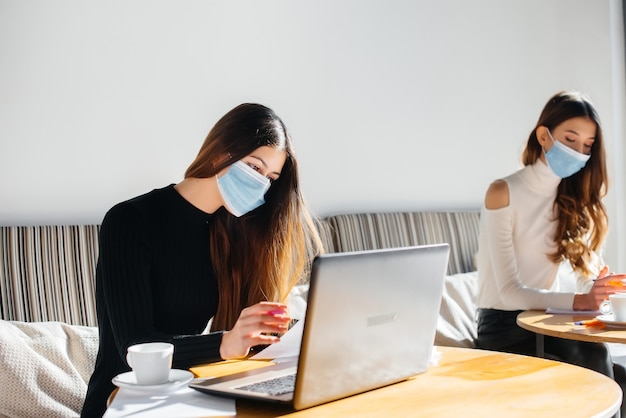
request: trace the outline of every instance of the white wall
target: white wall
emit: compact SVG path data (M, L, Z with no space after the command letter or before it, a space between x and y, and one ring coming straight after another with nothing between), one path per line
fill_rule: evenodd
M179 180L214 122L233 106L249 100L272 106L292 130L302 170L303 191L319 216L350 211L479 208L488 183L517 169L522 147L548 97L562 89L578 89L590 94L603 119L613 186L606 202L615 228L608 240L608 261L626 272L625 226L626 220L623 162L626 154L623 144L625 97L621 3L617 0L417 0L215 1L117 0L109 1L61 0L0 0L0 224L99 223L107 209L117 202Z

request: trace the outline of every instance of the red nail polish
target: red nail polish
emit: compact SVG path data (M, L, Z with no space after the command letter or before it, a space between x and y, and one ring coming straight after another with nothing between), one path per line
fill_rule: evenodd
M285 310L273 310L268 312L271 315L281 315L285 314Z

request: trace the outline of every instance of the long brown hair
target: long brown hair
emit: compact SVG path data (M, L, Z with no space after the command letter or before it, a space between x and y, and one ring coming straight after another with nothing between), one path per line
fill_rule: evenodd
M536 133L537 126L545 126L552 132L560 123L575 117L585 117L596 124L596 136L591 149L590 157L584 168L574 175L561 180L554 203L555 215L558 221L554 239L557 246L556 252L549 255L554 262L569 260L574 269L588 275L590 270L591 251L600 251L608 230L608 218L602 199L606 194L608 187L608 181L602 131L598 114L588 98L578 92L564 91L553 96L545 106L535 127L529 137L522 159L524 165L534 164L543 152Z
M261 146L267 146L286 151L287 157L279 178L273 182L265 197L265 204L238 218L221 208L212 216L210 253L219 287L219 301L217 311L211 326L211 330L229 330L234 325L242 309L264 300L285 302L292 287L308 274L312 258L323 249L312 215L307 209L299 186L298 167L290 136L283 122L271 109L259 104L245 103L236 107L223 116L213 127L206 138L197 156L185 173L185 177L205 178L213 176L226 167L246 156Z

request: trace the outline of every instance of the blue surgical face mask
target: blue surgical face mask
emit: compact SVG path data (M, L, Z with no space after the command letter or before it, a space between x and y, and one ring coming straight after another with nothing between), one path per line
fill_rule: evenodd
M270 186L270 180L262 175L240 160L231 165L227 173L220 177L217 177L217 184L220 192L225 202L227 210L237 218L251 211L260 206L264 203L264 196Z
M590 157L590 155L580 153L569 147L559 141L555 141L548 129L548 133L553 143L553 145L548 152L544 152L548 165L556 175L562 178L566 178L571 176L581 170L586 164Z

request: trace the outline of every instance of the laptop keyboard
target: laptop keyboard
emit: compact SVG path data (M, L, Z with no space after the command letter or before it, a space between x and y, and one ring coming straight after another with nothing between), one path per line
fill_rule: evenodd
M267 394L271 396L283 395L294 391L295 379L296 374L291 374L251 384L236 387L235 389Z

